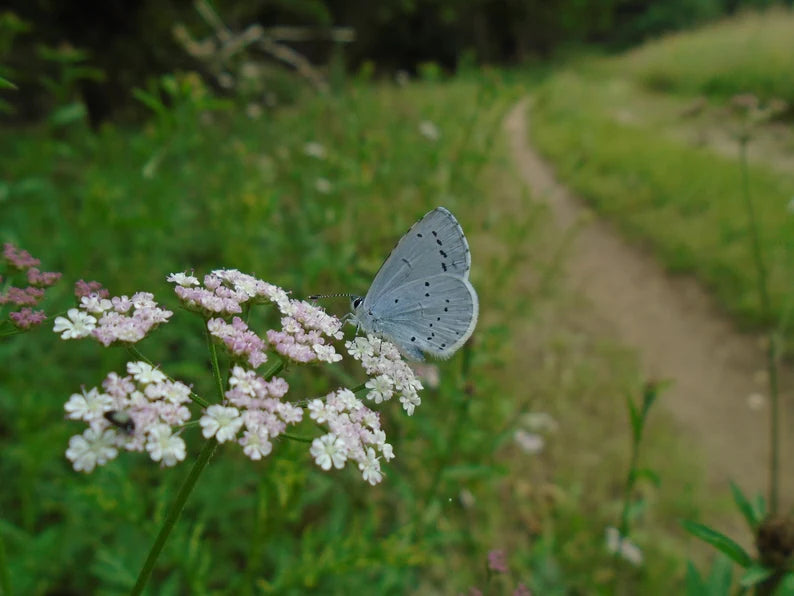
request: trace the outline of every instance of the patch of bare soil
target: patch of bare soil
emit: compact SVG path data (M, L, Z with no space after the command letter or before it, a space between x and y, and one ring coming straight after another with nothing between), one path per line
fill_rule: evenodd
M769 403L766 398L765 363L761 338L739 332L719 311L712 299L693 278L669 275L651 256L625 242L610 225L594 216L583 203L556 180L553 170L528 143L528 100L518 103L505 120L505 129L516 166L535 199L546 201L563 235L570 226L579 226L566 266L566 284L591 300L596 316L603 319L618 339L636 350L645 375L650 379L670 379L672 384L661 397L658 406L669 409L686 441L699 447L692 460L706 471L705 484L725 495L732 479L748 494L767 493ZM791 430L794 413L788 399L783 399L781 466L782 509L791 506L794 495L794 458L788 457L792 450ZM783 379L784 389L793 386Z

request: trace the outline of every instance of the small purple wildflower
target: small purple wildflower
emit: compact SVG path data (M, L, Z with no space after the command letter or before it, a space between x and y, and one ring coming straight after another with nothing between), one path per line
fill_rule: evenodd
M9 317L15 326L21 329L27 329L41 324L47 318L43 310L39 310L35 311L30 308L24 308L19 311L10 313Z
M0 297L0 303L9 303L20 306L34 306L40 302L44 295L44 289L29 286L25 288L19 288L11 286L7 288L6 293Z
M40 260L34 257L28 252L21 249L17 249L12 243L4 243L3 256L7 262L9 264L16 269L23 270L40 265Z
M49 287L55 284L63 275L59 272L43 272L35 267L31 267L26 273L28 281L31 285L44 288L45 287Z
M79 299L83 297L95 294L102 298L107 298L109 295L109 291L103 287L101 283L97 281L89 281L87 282L81 279L75 283L74 290L75 297Z
M495 549L488 552L488 567L489 569L498 573L507 573L508 569L505 551L500 549Z

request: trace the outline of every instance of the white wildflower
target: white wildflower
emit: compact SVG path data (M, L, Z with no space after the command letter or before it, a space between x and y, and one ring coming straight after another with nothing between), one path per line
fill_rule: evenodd
M96 318L76 308L72 308L67 311L67 318L60 316L55 319L53 330L56 333L60 333L62 339L73 339L87 337L96 328Z

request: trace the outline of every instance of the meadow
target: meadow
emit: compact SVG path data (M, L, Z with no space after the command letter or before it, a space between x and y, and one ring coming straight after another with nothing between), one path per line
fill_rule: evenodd
M684 32L648 44L614 59L586 60L551 77L539 91L534 108L533 139L554 164L560 177L636 242L652 251L674 273L694 273L717 297L725 309L747 327L779 323L790 335L792 243L794 224L788 206L794 194L794 178L791 167L794 150L789 121L793 95L780 71L791 67L794 43L789 33L794 23L794 14L782 9L760 14L750 14L691 32ZM748 184L756 209L769 279L771 314L763 313L757 295L756 275L743 194L744 181L740 161L740 140L747 134ZM757 114L731 104L732 96L751 93L758 100ZM763 107L774 100L788 102L788 110L765 122Z
M175 315L135 348L211 402L216 388L200 318L181 307L166 278L170 273L235 268L280 286L299 299L316 293L363 292L394 243L421 215L441 204L456 214L469 240L481 318L471 342L450 360L431 363L420 405L409 418L394 401L379 404L384 428L397 458L383 465L383 482L367 485L353 464L326 473L313 463L306 441L319 434L309 417L260 461L251 461L231 445L220 445L199 479L156 564L146 594L464 593L615 594L702 593L692 565L711 571L709 594L727 594L732 565L688 537L679 520L731 514L731 496L705 492L695 444L677 435L670 415L656 405L650 414L636 465L629 473L633 424L625 402L640 403L649 390L630 348L617 344L589 313L587 301L568 290L560 277L567 249L542 202L528 195L514 172L501 131L504 112L529 90L536 92L534 139L558 165L561 176L634 237L650 244L672 268L698 273L738 316L759 321L746 268L744 225L739 212L712 198L733 194L738 179L733 161L658 135L659 124L631 128L603 116L610 86L601 82L613 65L598 63L547 77L482 69L446 79L431 74L403 85L350 78L327 96L298 92L293 104L255 113L230 100L217 99L193 72L168 75L140 95L152 113L141 128L109 124L94 132L80 119L0 132L5 154L0 164L0 239L25 248L64 278L46 294L47 323L28 333L3 338L0 348L0 533L0 587L9 594L128 594L191 466L206 442L195 425L184 428L188 458L174 468L158 466L143 454L125 453L89 474L77 473L64 455L70 437L83 431L79 423L65 419L64 404L72 393L97 385L110 371L122 372L131 353L85 340L63 342L52 330L53 320L75 304L71 286L79 279L100 281L115 296L148 290ZM753 163L751 180L769 246L791 233L785 211L791 175ZM290 399L298 402L364 381L360 368L319 365L285 367ZM604 533L627 519L643 561L610 553ZM774 256L771 269L777 309L785 292L785 261ZM324 300L321 305L340 317L350 311L347 298ZM251 327L265 330L275 317L268 312L251 314ZM693 170L709 172L703 181L693 191ZM685 215L697 212L697 229L687 230ZM594 98L585 109L574 99L585 92Z

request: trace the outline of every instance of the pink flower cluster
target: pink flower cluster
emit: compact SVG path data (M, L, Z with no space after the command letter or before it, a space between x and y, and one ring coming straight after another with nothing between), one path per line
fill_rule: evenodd
M265 342L253 332L241 318L235 316L231 324L226 323L223 319L217 318L210 319L206 324L210 334L222 340L230 352L238 357L245 358L252 368L256 368L268 360L264 351L265 347Z
M340 361L342 357L331 344L327 343L325 337L341 340L343 336L341 329L342 323L335 317L329 315L319 308L305 301L290 300L286 305L279 304L279 308L284 315L281 320L282 331L268 330L267 335L269 341L278 353L294 361L303 363L322 361L331 363Z
M103 287L101 283L97 281L89 281L87 282L81 279L76 282L74 288L74 293L77 299L89 296L96 293L100 298L109 298L109 291Z
M200 420L204 437L209 438L214 436L219 442L235 441L242 446L245 454L253 460L258 460L272 452L272 440L284 432L288 424L296 424L302 420L302 409L281 400L289 388L286 380L276 377L268 381L251 371L235 365L229 380L230 389L225 393L226 401L224 405L215 405L209 406ZM242 437L237 436L243 430Z
M208 314L230 315L242 312L242 306L248 303L273 303L282 315L281 330L267 330L267 342L279 354L296 362L305 363L321 361L332 363L342 359L328 339L342 340L341 321L308 302L290 299L288 293L279 287L233 269L216 270L205 276L203 286L196 277L182 273L169 274L168 281L176 284L175 292L187 307ZM256 367L264 361L264 342L253 333L241 319L235 318L231 324L225 323L220 318L213 318L207 323L211 333L222 340L234 355L247 357L250 365Z
M33 257L27 251L19 249L10 243L5 243L3 249L3 257L6 264L13 270L25 273L27 286L22 288L11 286L7 287L5 291L0 293L0 305L7 304L24 307L8 315L15 327L22 329L27 329L40 324L47 318L43 310L34 310L30 307L36 306L43 298L45 294L45 289L53 285L60 279L62 274L57 272L42 272L37 267L40 263L39 259Z
M379 415L367 407L349 389L341 389L327 395L324 399L313 399L308 406L310 417L318 423L327 425L330 432L314 440L310 451L316 462L322 469L329 470L332 466L340 470L348 459L356 461L364 479L373 486L383 480L378 454L388 461L394 458L392 446L386 442L386 435L381 429Z
M423 386L407 363L402 360L399 350L395 345L387 341L369 335L365 337L357 337L345 343L348 353L355 359L361 362L367 374L372 378L365 384L368 390L367 398L377 403L390 399L396 393L407 415L412 415L415 409L421 402L418 392Z
M175 293L187 307L205 314L219 314L226 315L242 313L242 305L252 302L259 303L278 299L289 300L285 292L280 288L234 269L221 269L204 276L203 286L195 276L179 273L170 274L166 280L176 284Z
M101 291L82 296L79 307L68 310L67 317L56 317L54 331L61 334L62 339L73 339L92 336L105 346L118 342L130 344L140 341L155 327L169 320L174 312L160 308L154 300L153 294L146 292L137 292L132 297L120 296L110 299L103 297Z
M32 256L29 252L17 248L11 243L4 243L3 256L7 263L13 267L21 271L40 265L40 260Z
M190 413L186 405L190 400L190 388L181 382L169 380L163 373L144 362L129 362L127 366L127 376L121 377L111 372L102 383L103 392L96 388L72 395L65 405L68 419L86 422L89 426L82 434L71 437L66 454L76 471L91 472L96 466L103 465L116 457L120 449L131 451L147 451L152 459L166 466L172 466L186 457L185 442L178 435L179 427L189 421Z

